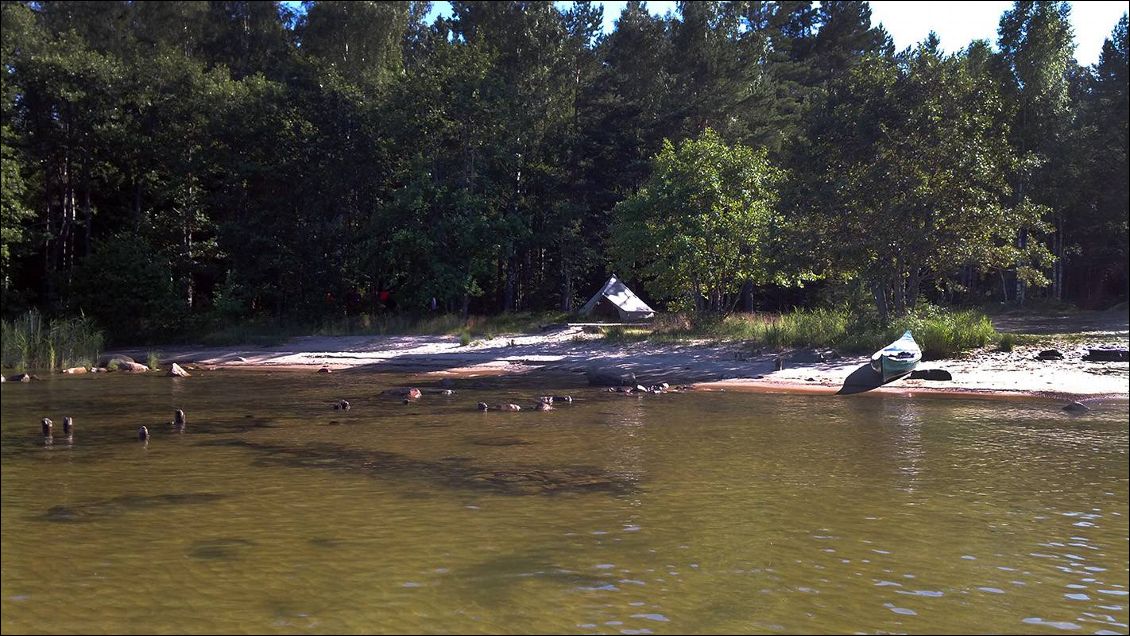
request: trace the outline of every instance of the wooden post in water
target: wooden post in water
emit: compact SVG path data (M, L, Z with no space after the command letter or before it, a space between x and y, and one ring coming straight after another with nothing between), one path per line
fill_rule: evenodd
M138 435L138 440L147 442L149 437L149 433L146 426L140 426L137 433Z
M72 439L74 430L73 418L69 416L65 416L63 422L63 433L68 439Z
M41 422L41 429L45 445L50 445L53 441L52 435L53 423L51 419L44 417Z
M186 425L186 418L183 410L177 409L174 414L174 419L173 423L174 429L178 432L184 432Z

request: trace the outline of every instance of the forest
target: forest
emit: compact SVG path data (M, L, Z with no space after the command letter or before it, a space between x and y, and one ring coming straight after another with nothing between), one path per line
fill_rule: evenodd
M954 54L942 51L935 36L899 52L864 2L683 1L672 15L653 17L641 1L628 2L609 34L602 31L603 7L589 2L451 2L452 16L430 19L428 2L99 1L9 1L2 5L2 300L5 319L34 309L46 316L86 316L118 344L183 337L239 322L315 325L341 316L397 312L467 314L575 310L614 272L658 308L713 314L844 305L863 307L885 320L925 304L970 307L1050 301L1103 309L1128 297L1128 63L1126 14L1112 31L1095 66L1077 64L1066 2L1016 2L1000 18L997 42L976 41Z

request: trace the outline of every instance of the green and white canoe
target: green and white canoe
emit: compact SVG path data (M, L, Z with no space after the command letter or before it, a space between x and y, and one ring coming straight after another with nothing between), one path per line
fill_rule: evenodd
M875 353L871 358L871 366L881 376L884 383L912 372L921 360L922 354L920 347L914 340L910 330L907 330L902 337Z

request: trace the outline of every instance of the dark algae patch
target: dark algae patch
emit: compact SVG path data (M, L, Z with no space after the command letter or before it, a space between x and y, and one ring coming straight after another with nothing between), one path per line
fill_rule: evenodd
M188 550L187 555L191 558L199 560L237 560L245 550L255 545L255 542L240 538L216 538L212 539L194 541Z
M315 468L382 477L426 480L452 488L492 491L510 495L545 495L586 492L628 493L636 491L636 484L624 476L588 466L542 467L522 465L485 466L466 461L429 461L410 458L398 453L358 449L334 444L316 443L299 446L286 446L249 442L241 440L218 440L209 444L239 447L259 454L255 465L300 468Z
M188 493L184 494L168 494L149 496L126 495L105 500L77 504L52 506L41 518L46 521L65 523L90 522L102 520L131 512L177 506L210 504L226 498L226 495L211 493Z

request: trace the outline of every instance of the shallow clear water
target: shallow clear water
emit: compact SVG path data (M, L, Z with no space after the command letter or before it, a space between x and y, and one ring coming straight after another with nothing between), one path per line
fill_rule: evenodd
M187 379L111 374L2 385L0 622L3 632L164 633L668 633L737 632L1126 633L1128 629L1128 411L1126 402L1104 403L1082 416L1065 415L1054 402L701 393L633 397L583 387L576 378L456 380L456 396L427 395L410 406L380 393L393 386L429 386L429 380L361 372L336 373L216 371ZM572 394L578 401L548 413L479 413L476 401L530 404L544 393ZM176 407L188 412L187 432L174 434L167 423ZM44 415L55 420L55 442L46 448L38 432ZM62 438L62 416L75 416L77 431L71 445ZM154 433L147 446L135 440L142 423ZM353 403L350 412L334 411L330 404L341 397Z

